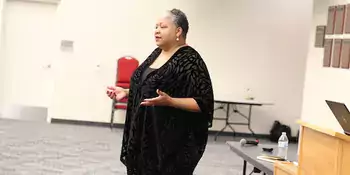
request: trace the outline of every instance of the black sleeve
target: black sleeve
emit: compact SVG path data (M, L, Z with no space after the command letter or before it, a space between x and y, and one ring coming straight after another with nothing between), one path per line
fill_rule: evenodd
M201 112L206 119L208 119L208 124L210 128L212 125L213 116L214 104L214 98L212 84L210 76L206 65L204 61L200 56L199 54L193 54L190 59L189 57L190 62L188 66L188 71L187 80L189 80L189 95L193 97L197 103L201 111Z

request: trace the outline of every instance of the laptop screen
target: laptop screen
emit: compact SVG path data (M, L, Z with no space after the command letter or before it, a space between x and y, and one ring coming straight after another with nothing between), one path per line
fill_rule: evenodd
M326 100L326 102L334 115L343 129L346 133L350 133L350 114L348 109L344 103L342 103Z

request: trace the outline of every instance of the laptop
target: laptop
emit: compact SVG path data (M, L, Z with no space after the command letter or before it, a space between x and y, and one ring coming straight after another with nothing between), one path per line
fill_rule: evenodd
M327 105L328 105L335 117L338 121L344 131L344 132L346 135L350 135L350 113L347 107L344 103L337 102L326 100Z

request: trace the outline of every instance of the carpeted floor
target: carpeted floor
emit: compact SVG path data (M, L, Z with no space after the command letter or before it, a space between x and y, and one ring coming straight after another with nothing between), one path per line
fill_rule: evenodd
M72 125L56 124L52 124L6 120L0 119L0 175L99 175L126 175L124 166L120 163L119 158L121 139L121 130L117 129L112 131L108 128ZM215 142L210 139L204 156L196 170L196 175L242 175L243 160L230 151L228 147L225 143L225 139L234 139L221 136L219 141ZM253 169L250 165L247 169Z

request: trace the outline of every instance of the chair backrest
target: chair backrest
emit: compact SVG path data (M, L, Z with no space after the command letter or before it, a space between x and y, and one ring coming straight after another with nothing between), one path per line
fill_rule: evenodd
M133 73L137 68L139 65L139 61L135 58L127 56L126 57L122 57L118 59L117 64L117 71L116 84L120 83L124 83L128 84L130 83L130 79Z

